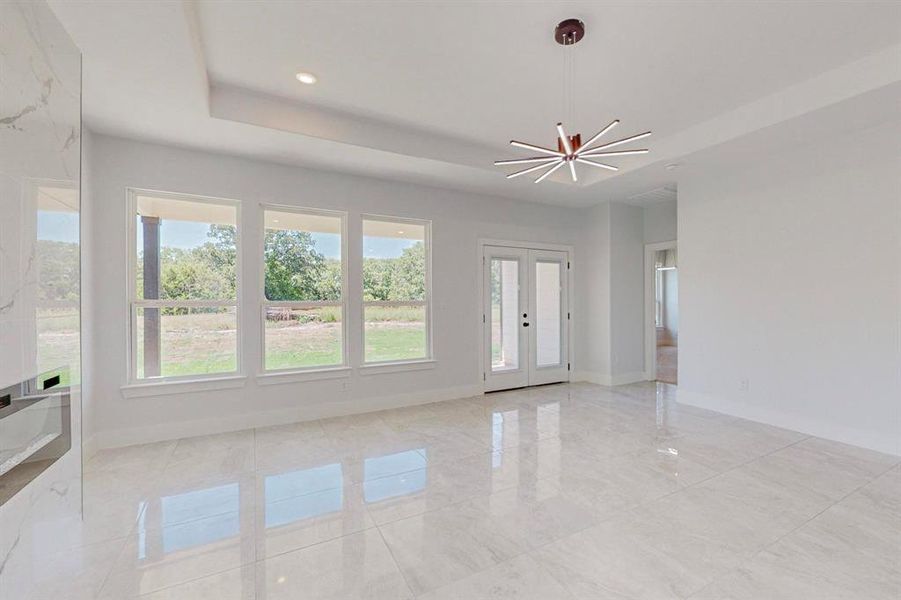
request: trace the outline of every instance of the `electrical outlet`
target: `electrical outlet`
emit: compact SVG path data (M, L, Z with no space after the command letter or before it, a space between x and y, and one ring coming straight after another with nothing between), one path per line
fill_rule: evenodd
M746 378L744 378L739 381L738 387L739 391L741 391L745 392L749 391L749 380Z

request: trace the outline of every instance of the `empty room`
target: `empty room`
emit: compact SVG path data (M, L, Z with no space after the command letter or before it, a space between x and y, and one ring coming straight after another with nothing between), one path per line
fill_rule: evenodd
M0 3L0 600L899 600L901 588L901 1L546 1L6 0Z

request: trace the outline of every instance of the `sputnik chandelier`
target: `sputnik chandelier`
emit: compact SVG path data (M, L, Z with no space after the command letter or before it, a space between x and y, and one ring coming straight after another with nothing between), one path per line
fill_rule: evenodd
M649 153L648 149L610 151L612 148L650 136L650 131L628 137L598 146L591 147L619 124L620 120L614 120L586 142L582 143L580 134L567 135L562 123L557 123L557 150L513 140L509 143L513 146L529 150L542 154L544 156L496 161L495 165L500 166L534 164L534 165L507 175L508 179L517 177L545 169L534 182L539 183L564 166L568 165L573 183L578 181L576 162L611 171L619 171L618 167L597 161L615 157ZM555 41L566 47L574 45L584 37L584 24L577 19L567 19L558 24L555 30ZM566 54L565 59L564 78L570 80L564 84L564 94L570 96L564 102L569 105L571 118L574 104L572 98L572 59Z

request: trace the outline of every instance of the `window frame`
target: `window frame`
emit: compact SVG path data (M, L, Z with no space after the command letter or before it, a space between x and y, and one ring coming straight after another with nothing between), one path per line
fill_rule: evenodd
M260 203L260 242L258 250L259 270L258 290L260 302L260 320L261 348L259 369L262 376L266 376L343 371L349 367L348 304L348 213L344 211L270 203ZM271 301L266 298L265 289L265 275L266 211L281 212L329 217L340 219L342 288L341 299L337 301ZM305 367L290 367L282 369L266 369L266 309L271 306L295 309L314 308L328 306L340 306L342 315L341 328L342 361L340 364Z
M386 366L429 363L434 361L433 337L432 282L432 220L376 214L364 213L360 215L359 243L360 253L358 258L360 262L359 296L360 300L359 311L360 326L358 339L360 346L360 366L365 369ZM365 259L365 236L363 229L364 221L374 221L422 226L424 230L425 286L425 301L364 301L365 292L362 274L362 266ZM423 306L425 310L424 324L426 329L426 356L408 359L373 361L366 361L366 327L365 312L367 306Z
M144 387L184 382L205 381L231 379L244 376L244 359L243 355L244 335L242 324L243 250L242 204L239 200L193 194L127 187L127 224L127 285L126 294L129 323L127 330L128 366L127 385ZM235 264L236 288L234 301L212 300L150 300L138 298L136 281L137 273L137 198L144 195L165 199L214 205L234 207L236 232L235 241L236 260ZM213 373L137 378L137 314L139 308L162 308L166 307L185 308L234 308L236 333L236 370Z

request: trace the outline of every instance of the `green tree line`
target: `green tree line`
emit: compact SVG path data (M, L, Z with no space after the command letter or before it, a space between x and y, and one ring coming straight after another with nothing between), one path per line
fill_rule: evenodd
M49 240L37 240L36 252L39 284L38 288L39 300L46 301L79 301L79 247L77 243L55 241Z
M266 299L274 301L335 301L340 299L342 281L340 260L326 257L316 249L315 241L309 232L290 230L266 230L264 242L265 271L264 282ZM234 298L236 293L236 242L234 226L211 225L204 244L190 249L166 247L161 248L160 298L174 300L221 299ZM425 255L423 243L419 242L403 250L401 256L394 258L366 258L363 262L364 299L371 301L416 301L425 299ZM139 254L137 280L139 297L143 297L143 256Z

